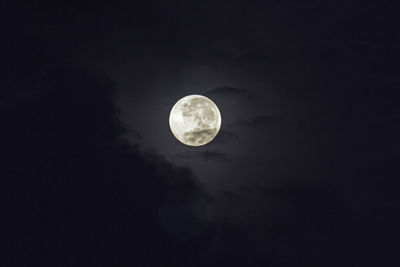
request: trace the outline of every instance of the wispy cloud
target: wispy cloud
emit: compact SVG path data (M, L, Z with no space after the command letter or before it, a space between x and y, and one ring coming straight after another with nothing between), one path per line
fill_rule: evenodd
M280 118L275 116L265 115L259 115L261 116L257 116L249 120L241 120L236 123L236 125L244 127L266 127L280 123L283 120Z
M237 140L238 138L238 137L234 132L227 130L221 129L216 137L213 142L218 144L222 144Z
M248 95L249 92L248 91L244 89L227 86L221 86L207 91L206 94L207 95L236 95L243 96Z
M179 159L183 159L185 160L190 159L194 159L198 158L205 161L213 160L224 161L229 161L230 159L228 155L224 153L217 151L213 150L215 151L208 151L192 152L188 152L175 155L175 158Z

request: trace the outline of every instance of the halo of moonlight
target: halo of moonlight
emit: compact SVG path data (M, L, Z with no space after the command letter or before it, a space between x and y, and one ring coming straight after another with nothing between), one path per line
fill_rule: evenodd
M218 108L215 103L208 98L200 95L190 95L180 99L173 107L170 113L169 120L170 127L173 134L179 141L188 146L202 146L212 141L219 132L221 125L221 115Z

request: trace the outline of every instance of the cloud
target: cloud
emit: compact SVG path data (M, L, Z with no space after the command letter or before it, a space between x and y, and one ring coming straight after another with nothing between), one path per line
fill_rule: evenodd
M265 115L260 115L262 116L257 116L249 120L241 120L236 123L236 125L244 127L267 127L278 124L279 123L283 120L282 119L278 117Z
M231 191L227 190L223 190L221 193L223 197L227 198L230 201L239 202L237 201L242 201L244 200L243 196L239 194L236 192Z
M130 129L126 129L126 133L123 136L124 140L125 139L132 144L134 144L142 140L143 138L143 136L139 131Z
M228 155L224 153L217 151L200 151L198 152L188 152L180 154L175 155L175 158L185 160L198 158L205 161L213 160L222 161L229 161L230 159Z
M244 89L237 88L228 86L219 86L221 87L217 87L206 92L206 95L233 95L244 96L248 94L248 91Z
M230 142L235 141L238 139L238 135L236 134L232 131L227 130L223 129L221 129L218 133L214 140L213 141L214 143L221 144L229 143Z
M227 154L217 151L202 151L204 152L199 152L200 157L205 160L222 160L224 161L229 160L229 156L228 158Z
M7 207L1 212L7 218L4 222L8 233L1 238L10 245L10 253L18 254L10 265L28 265L38 261L50 266L58 265L60 257L66 265L74 265L77 261L92 265L160 265L159 259L151 256L155 253L166 253L177 259L183 253L189 253L187 248L178 248L180 242L199 238L208 228L209 219L208 214L209 197L197 181L190 169L177 166L166 160L155 151L141 151L137 145L130 145L120 137L128 132L118 119L114 103L116 88L113 83L106 75L96 72L61 67L52 69L43 80L49 90L37 97L28 99L21 104L7 105L7 112L1 113L0 159L2 163L0 193L7 201Z

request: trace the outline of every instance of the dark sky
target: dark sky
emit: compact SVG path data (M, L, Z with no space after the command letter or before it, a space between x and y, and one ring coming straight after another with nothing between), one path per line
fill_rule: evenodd
M2 3L0 9L2 26L0 88L0 179L3 233L1 238L6 247L6 257L0 259L1 266L358 266L398 266L398 203L400 132L399 77L400 41L398 15L399 4L394 1L328 0L212 1L154 1L140 3L133 1L98 1L46 3ZM188 94L202 94L212 99L219 107L222 117L222 128L216 139L204 147L187 147L173 137L168 124L169 112L176 101Z

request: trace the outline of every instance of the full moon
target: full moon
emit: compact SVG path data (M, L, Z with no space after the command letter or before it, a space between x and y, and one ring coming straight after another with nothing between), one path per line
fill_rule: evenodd
M218 108L215 103L208 98L200 95L189 95L179 100L173 107L170 113L169 120L170 127L173 134L179 141L188 146L202 146L212 141L219 132L221 124L221 116Z

